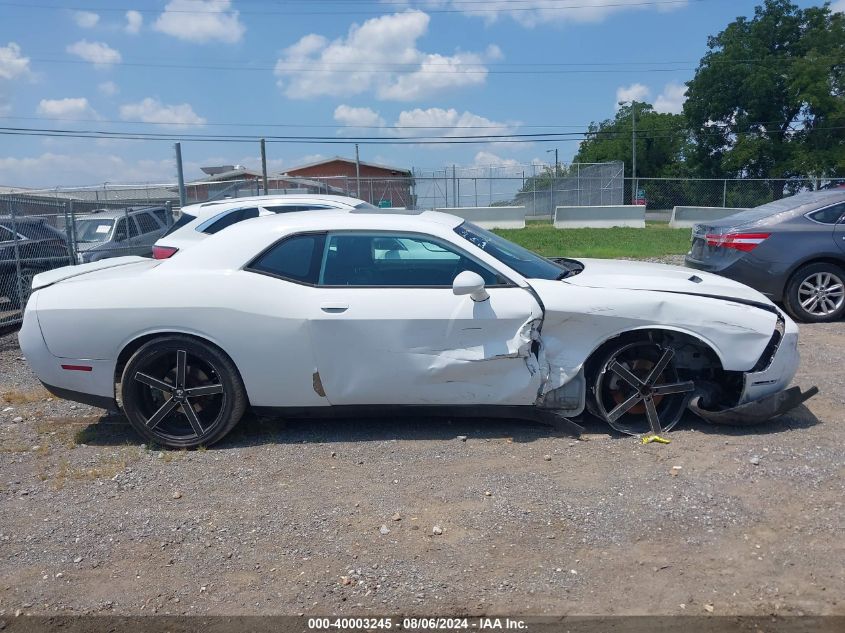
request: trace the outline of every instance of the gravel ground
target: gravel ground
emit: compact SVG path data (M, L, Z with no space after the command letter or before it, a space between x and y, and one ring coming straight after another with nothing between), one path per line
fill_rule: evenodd
M412 419L311 421L246 419L227 440L208 450L172 452L145 446L120 417L49 397L21 357L14 334L0 338L0 615L103 613L126 614L482 614L845 614L844 478L845 332L840 324L801 326L802 366L796 382L820 387L821 394L788 416L754 429L715 428L689 417L671 434L672 444L643 446L590 421L581 442L533 424L495 420Z

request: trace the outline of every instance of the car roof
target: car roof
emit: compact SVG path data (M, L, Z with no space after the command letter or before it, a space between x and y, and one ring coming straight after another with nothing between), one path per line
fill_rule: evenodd
M264 206L289 203L293 204L303 202L315 203L319 202L353 208L366 201L351 197L325 194L282 194L276 195L242 197L199 203L182 207L182 212L198 217L216 215L225 211L252 205L259 206Z
M105 209L87 213L76 216L75 220L102 219L113 219L126 216L127 215L134 215L146 211L162 210L164 207L158 206L153 206L153 207L118 209Z
M452 233L453 229L465 221L460 217L436 211L413 211L403 212L369 209L351 213L333 209L293 213L276 214L245 220L207 238L173 259L164 260L166 266L193 268L239 268L268 246L286 235L303 232L320 232L337 230L409 232L443 236Z

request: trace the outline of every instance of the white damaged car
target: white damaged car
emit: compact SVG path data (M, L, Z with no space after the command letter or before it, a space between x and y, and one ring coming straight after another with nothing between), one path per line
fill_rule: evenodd
M249 407L261 413L281 415L417 410L566 420L588 409L619 431L632 434L659 433L674 426L688 407L714 422L746 423L782 414L816 392L787 389L798 365L797 326L760 293L723 277L663 265L586 259L550 261L455 216L433 212L385 213L366 209L355 211L316 211L262 217L238 223L166 261L127 257L49 271L36 276L19 337L24 354L43 384L57 396L106 408L121 407L135 429L147 439L172 448L208 445L225 437Z

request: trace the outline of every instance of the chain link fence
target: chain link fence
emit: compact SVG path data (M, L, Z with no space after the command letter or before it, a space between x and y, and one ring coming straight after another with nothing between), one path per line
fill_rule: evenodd
M650 212L668 212L675 206L752 207L802 191L845 186L845 180L836 181L802 178L784 180L624 178L624 163L618 162L593 165L556 165L532 164L414 171L411 177L356 178L347 176L296 178L278 175L268 179L268 194L331 194L356 196L378 206L430 209L441 208L499 206L524 206L529 219L550 219L556 206L597 206L644 203ZM57 188L46 190L17 190L0 194L0 327L19 322L35 274L49 269L124 255L150 255L154 242L161 237L179 216L179 187L175 182L122 185L108 183L95 187ZM185 191L188 204L265 194L260 178L188 182Z

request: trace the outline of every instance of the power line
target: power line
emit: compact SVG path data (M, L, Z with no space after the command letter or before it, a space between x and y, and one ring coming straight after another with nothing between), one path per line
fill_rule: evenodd
M629 131L599 131L521 134L474 135L437 136L405 137L401 138L377 136L346 137L307 135L298 136L250 135L173 134L136 132L115 132L100 130L78 130L41 128L0 127L0 135L15 136L31 136L61 138L84 138L126 140L167 141L186 141L232 143L256 142L263 138L272 143L350 144L355 143L374 145L428 145L554 142L581 141L599 138L628 137ZM638 140L669 138L675 138L680 134L690 134L690 130L678 128L672 133L661 134L653 132L672 132L670 128L645 132L637 136ZM812 131L834 131L845 130L845 126L814 127ZM698 133L719 133L723 131L708 125ZM758 131L749 129L734 133L752 133Z
M634 8L638 7L683 5L693 2L699 3L711 0L642 0L638 2L623 2L618 0L599 4L569 4L517 7L509 7L504 10L501 6L490 7L488 2L480 2L481 7L468 9L464 8L426 8L424 12L441 14L458 13L491 14L504 12L565 11L589 9L591 10L607 8ZM162 10L152 9L137 9L133 6L67 6L48 4L35 4L20 2L0 2L0 6L45 10L63 10L105 12L117 12L122 13L128 10L133 10L143 14L161 14ZM325 11L301 10L296 11L284 10L262 11L237 9L238 13L244 15L282 15L286 16L301 15L384 15L384 10L361 11L363 10L345 11L333 9ZM168 8L167 13L184 14L226 15L228 13L214 10L207 11L186 9L173 10Z

